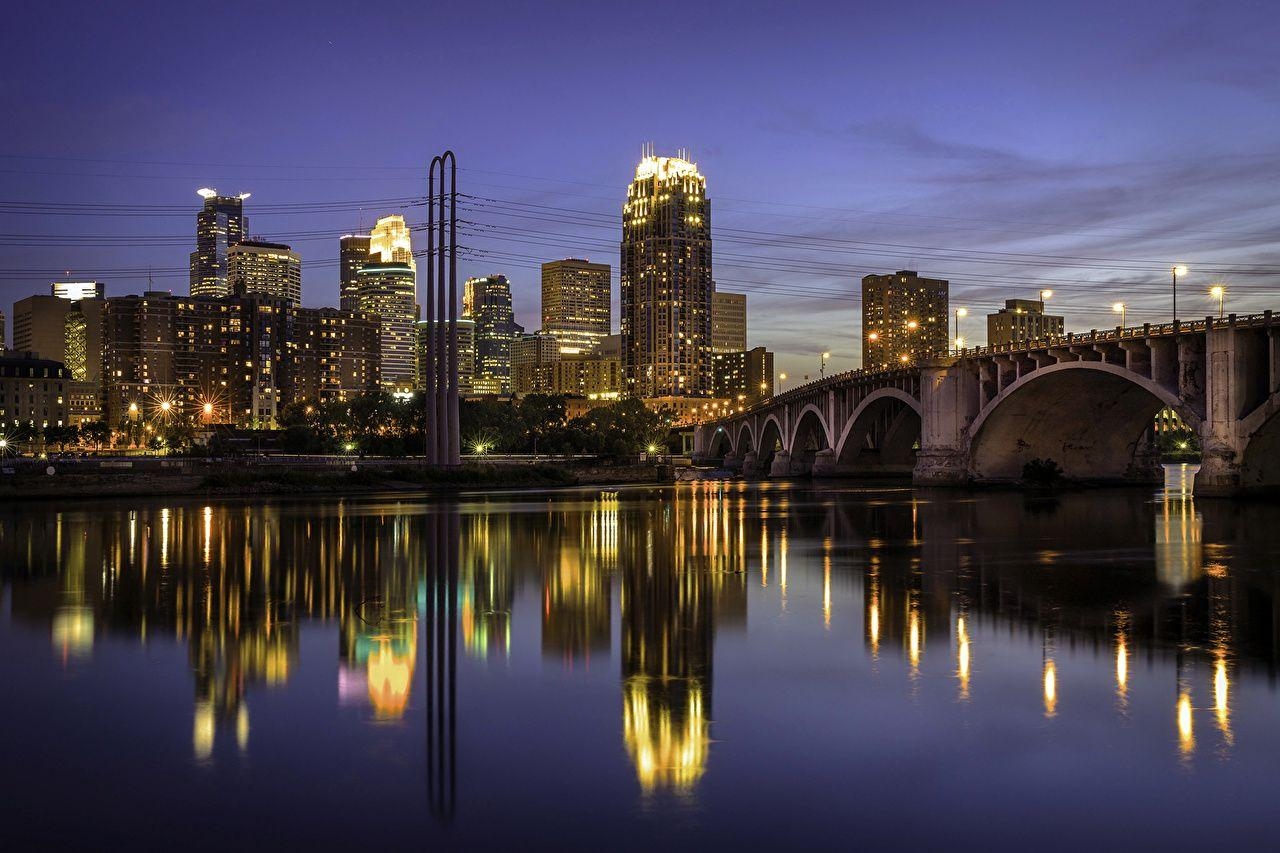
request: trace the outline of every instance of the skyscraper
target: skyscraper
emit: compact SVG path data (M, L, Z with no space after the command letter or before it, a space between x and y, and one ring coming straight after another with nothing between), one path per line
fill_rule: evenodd
M893 274L865 276L862 280L862 322L863 368L874 369L915 363L946 353L948 349L948 281L920 277L915 270L901 270Z
M357 272L371 261L370 254L371 235L345 235L340 238L339 256L340 266L340 307L345 310L356 311L358 304L358 283Z
M85 282L51 282L51 292L53 296L72 301L91 298L101 299L105 298L105 287L102 282L92 281Z
M391 215L378 219L370 236L369 254L372 260L384 263L394 262L407 264L411 270L417 270L412 252L410 232L403 215Z
M357 272L357 311L377 317L379 322L381 354L380 381L384 388L393 392L411 390L415 384L417 366L416 301L415 272L408 263L371 261Z
M514 322L510 285L505 275L493 275L485 277L469 279L464 283L463 302L463 318L475 321L475 373L473 383L474 392L478 394L507 394L511 392L511 344L523 329Z
M606 264L594 263L580 259L565 259L542 264L542 332L552 335L558 340L561 354L574 355L596 352L603 337L610 335L612 318L611 314L610 267Z
M288 245L247 239L231 247L228 251L228 279L230 292L235 295L260 295L292 300L297 305L301 300L301 258Z
M465 396L473 394L473 379L475 371L475 324L472 320L458 319L457 324L458 372L458 387L460 395ZM418 387L426 387L428 380L428 364L429 340L434 324L430 321L421 320L417 322L418 338Z
M227 254L230 247L243 240L247 229L247 219L243 212L243 201L251 195L245 192L235 196L219 196L215 189L203 188L196 192L205 200L203 206L197 215L196 250L190 254L189 292L193 296L206 296L221 297L229 294Z
M705 193L705 180L694 163L682 158L648 155L639 162L623 208L623 237L621 247L621 329L627 393L639 397L708 396L712 390L712 309L713 297L710 202Z
M747 315L746 310L746 295L716 290L714 293L712 319L712 345L714 354L742 352L747 349L746 340Z

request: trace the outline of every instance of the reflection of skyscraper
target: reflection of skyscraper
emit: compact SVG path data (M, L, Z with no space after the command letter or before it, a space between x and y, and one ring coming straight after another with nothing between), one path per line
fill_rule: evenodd
M710 203L705 192L706 181L695 165L684 158L646 156L639 163L623 209L623 235L621 247L621 329L626 388L629 395L649 398L673 396L708 396L712 389L712 320L713 298Z
M461 560L459 568L459 615L464 649L474 657L508 657L510 653L512 609L515 597L514 565L517 561L512 532L511 516L483 514L465 516L463 520L461 534Z
M190 254L189 292L191 296L223 297L229 295L228 268L227 253L230 247L242 241L248 230L247 218L243 212L243 201L249 197L249 192L233 196L219 196L216 190L204 188L197 192L205 202L197 215L196 250Z
M593 502L591 512L555 517L547 533L546 548L539 550L539 561L543 566L542 648L544 657L557 658L566 666L589 665L592 658L607 654L610 646L610 576L616 560L616 531L618 502L616 494L605 492Z

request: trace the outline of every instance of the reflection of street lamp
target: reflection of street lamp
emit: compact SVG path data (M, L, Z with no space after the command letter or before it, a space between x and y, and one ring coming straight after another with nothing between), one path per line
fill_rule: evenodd
M1188 268L1184 265L1178 264L1171 267L1172 277L1172 295L1173 321L1175 328L1178 322L1177 299L1177 281L1179 276L1185 277L1188 273Z
M1219 284L1211 286L1210 295L1219 301L1219 319L1223 319L1224 312L1225 286Z
M825 351L821 353L820 362L820 378L824 375L825 367L825 362L829 359L831 355L829 351Z
M1115 302L1112 307L1113 313L1117 313L1121 315L1121 326L1122 328L1126 327L1127 307L1125 303L1121 302Z

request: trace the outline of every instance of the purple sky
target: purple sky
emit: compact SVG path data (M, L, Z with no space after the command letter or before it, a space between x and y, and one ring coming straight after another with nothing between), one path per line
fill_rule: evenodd
M715 275L722 288L749 292L749 344L770 346L793 377L816 372L818 352L832 350L832 370L857 366L858 277L905 267L952 280L952 304L970 308L963 335L974 344L986 339L983 315L1007 299L1049 287L1071 330L1114 325L1111 302L1127 300L1130 324L1168 319L1168 265L1178 260L1193 269L1179 290L1184 319L1217 311L1205 291L1219 279L1228 285L1228 311L1280 309L1280 12L1271 2L1224 4L1135 0L1121 3L490 3L353 3L22 4L6 12L0 79L0 203L86 204L71 216L0 211L0 305L46 289L59 270L106 281L109 295L142 291L151 267L157 287L185 293L199 186L254 193L247 205L253 234L290 243L304 256L304 302L337 303L337 236L395 211L421 222L424 210L387 201L425 195L425 163L446 146L458 151L462 192L528 206L515 218L486 203L465 210L466 275L503 271L513 280L518 322L538 327L538 261L574 255L617 265L621 202L643 141L667 153L686 146L707 176L715 231ZM446 61L429 60L432 42L444 45Z

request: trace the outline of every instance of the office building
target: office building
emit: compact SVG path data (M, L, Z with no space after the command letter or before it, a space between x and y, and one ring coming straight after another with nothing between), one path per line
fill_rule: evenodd
M371 260L370 255L371 236L367 235L345 235L340 238L339 247L340 293L340 307L345 310L359 311L357 273Z
M290 399L312 401L321 404L346 401L359 394L378 389L380 380L380 324L376 317L342 309L322 308L297 308Z
M558 340L561 354L577 355L595 352L603 338L610 334L612 321L611 304L610 267L606 264L594 263L580 259L565 259L542 264L541 268L542 280L541 304L542 316L542 331L554 336Z
M1064 317L1045 314L1043 303L1038 300L1012 299L1006 301L1004 308L987 316L987 338L989 346L1015 345L1048 337L1062 335L1065 327Z
M463 317L475 323L475 372L472 391L477 394L494 395L511 393L511 345L523 329L515 323L509 282L504 275L492 275L485 277L469 279L464 283L463 300Z
M628 394L644 398L703 397L712 392L712 309L713 297L710 202L706 195L706 181L693 162L677 157L658 157L649 152L638 165L623 208L623 235L621 247L621 328L625 377Z
M862 280L862 340L863 368L870 369L913 364L947 353L949 348L948 285L946 280L922 278L913 270L900 270L893 274L865 276Z
M516 396L553 393L553 367L560 359L560 341L553 335L542 332L521 335L513 341L511 351L512 391Z
M746 295L716 290L713 299L712 326L712 348L714 354L742 352L747 349L747 324Z
M301 257L287 245L256 240L245 240L228 249L228 277L231 294L237 296L262 296L290 300L297 304L301 303Z
M729 401L730 406L735 409L747 407L773 395L774 354L761 345L750 350L728 353L716 353L715 358L714 397Z
M371 261L357 272L357 304L359 313L375 316L379 321L381 362L380 381L383 388L392 392L410 391L414 387L417 371L417 336L415 325L417 319L415 274L412 266L404 262Z
M473 384L475 369L475 323L471 320L461 319L457 321L458 379L459 396L467 396L474 393ZM429 337L434 324L428 321L419 321L417 325L418 345L418 388L426 388L429 366L427 354L429 350Z
M550 365L550 384L547 393L586 398L593 401L617 400L621 395L623 385L621 362L617 354L603 354L597 353L586 356L564 356Z
M84 299L105 299L105 286L102 282L88 281L86 282L51 282L51 294L60 298L73 301Z
M247 219L243 211L243 202L251 194L243 193L233 196L220 196L215 189L203 188L196 192L204 201L202 209L197 213L196 238L196 249L190 256L189 294L193 296L223 297L229 294L227 254L231 246L244 240L248 229Z
M29 427L37 430L52 426L63 426L69 424L66 396L67 373L64 364L55 360L41 358L31 353L9 352L0 357L0 425L9 428Z
M369 254L372 261L383 263L400 263L407 264L411 270L417 270L412 251L410 232L403 215L391 215L378 219L370 235Z

